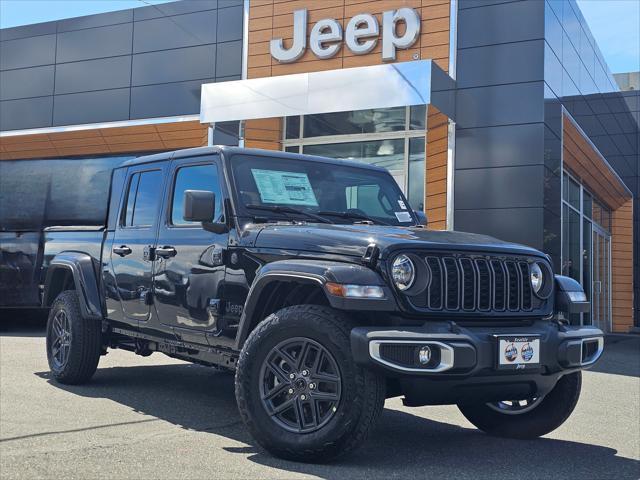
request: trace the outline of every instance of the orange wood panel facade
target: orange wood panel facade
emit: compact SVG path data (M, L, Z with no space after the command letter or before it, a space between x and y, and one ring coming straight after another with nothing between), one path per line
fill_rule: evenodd
M627 332L634 326L633 313L633 301L634 297L633 284L633 202L630 198L625 204L612 212L612 235L611 239L612 261L612 300L613 332Z
M611 254L612 324L613 332L628 332L633 326L633 199L620 180L597 149L590 142L569 116L565 114L563 118L563 162L566 169L580 179L582 183L608 207L612 210L611 241Z
M431 59L446 72L449 66L449 26L450 4L448 0L251 0L249 14L248 52L247 71L248 79L381 64L381 40L369 54L355 56L344 44L333 59L319 60L309 49L295 63L281 64L270 55L269 43L272 38L283 38L285 48L289 47L292 40L294 11L303 8L308 10L307 35L317 20L334 17L345 28L350 18L359 13L369 13L375 15L381 25L383 11L407 7L416 9L421 19L421 32L419 38L411 48L397 51L397 62L421 59ZM431 229L446 229L447 169L447 118L430 106L427 124L425 209ZM282 150L282 118L247 120L245 128L245 144L249 147ZM398 25L400 33L403 26Z
M425 212L427 216L429 229L443 230L447 228L447 178L448 156L448 118L431 105L428 107L427 128L426 159Z
M162 151L202 146L207 144L207 126L195 121L107 128L4 137L0 138L0 160L64 157Z

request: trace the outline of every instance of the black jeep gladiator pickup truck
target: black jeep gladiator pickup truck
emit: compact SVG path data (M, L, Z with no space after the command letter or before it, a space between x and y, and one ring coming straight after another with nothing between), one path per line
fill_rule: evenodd
M549 258L537 250L475 234L425 229L391 175L384 169L360 163L278 152L222 147L205 147L132 159L112 172L107 222L104 227L53 227L46 229L43 306L50 309L47 330L47 354L53 376L61 383L79 384L89 380L109 348L120 348L145 356L157 351L178 359L235 371L235 392L242 419L258 443L277 456L302 461L322 461L342 455L361 445L381 412L386 398L402 395L406 406L457 404L466 418L487 433L514 438L532 438L551 432L565 421L577 403L581 386L581 370L595 363L603 351L603 331L567 324L565 315L586 310L589 305L579 283L553 273Z

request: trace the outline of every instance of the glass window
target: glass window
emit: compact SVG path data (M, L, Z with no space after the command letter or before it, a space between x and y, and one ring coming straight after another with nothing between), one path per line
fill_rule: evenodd
M192 222L184 220L183 216L184 212L184 192L187 190L197 190L212 191L215 195L215 218L214 222L219 221L222 215L222 199L217 168L212 164L206 165L196 165L179 168L176 175L172 199L171 222L174 225L196 225L200 222Z
M611 226L611 213L609 209L603 206L601 207L602 211L601 225L605 230L609 231Z
M70 159L54 158L43 160L38 159L0 160L0 230L15 231L27 230L36 231L49 226L74 225L104 225L106 221L111 173L114 169L134 156L119 156L113 157L79 158Z
M285 146L285 151L291 153L299 153L299 147L297 146L287 146L286 148Z
M408 226L415 225L414 219L399 188L387 172L332 162L302 162L284 158L254 156L235 154L230 162L234 182L236 186L238 216L255 220L270 221L291 219L315 222L314 215L319 215L333 223L351 224L368 218L377 223ZM277 211L279 206L285 206L294 211Z
M594 222L600 225L602 225L602 208L601 204L597 201L593 199L592 206L592 213L591 217Z
M300 135L300 116L290 116L286 118L285 122L286 128L286 139L298 139Z
M592 239L591 222L585 219L583 222L583 287L588 300L590 301L591 297L591 270L592 248ZM583 323L586 325L591 325L591 316L590 312L583 313Z
M578 210L581 208L580 203L580 185L571 179L569 179L568 196L568 201L572 206Z
M426 130L426 114L427 110L426 105L418 105L416 106L410 106L410 122L409 129L414 130Z
M309 115L304 117L304 137L312 137L334 135L356 134L401 131L406 130L405 107L394 107L396 108L376 109Z
M563 172L562 194L563 201L564 200L568 202L569 178L566 172Z
M370 185L361 185L349 186L345 188L347 210L367 210L369 215L377 217L384 217L388 211L393 210L386 196L380 196L380 186L376 184Z
M124 225L129 226L132 224L133 212L140 174L136 172L130 179L129 189L127 195L127 202L125 218Z
M425 139L421 137L409 139L409 163L407 196L410 204L415 210L424 211L425 165Z
M317 145L304 146L302 151L306 154L316 155L340 159L346 159L355 160L383 167L387 169L397 181L398 185L404 188L405 181L404 162L404 139L391 139L389 140L382 140L340 143Z
M160 170L154 170L135 174L131 178L127 199L127 207L124 225L140 227L153 225L157 216L162 186L162 174Z
M588 192L584 191L583 192L583 215L587 216L587 217L591 218L592 214L592 197Z
M580 215L565 205L563 214L565 219L563 227L563 257L562 274L580 281L580 271L582 260L581 258Z
M216 122L213 135L213 145L221 145L238 146L239 129L240 127L238 121L232 121L228 122Z

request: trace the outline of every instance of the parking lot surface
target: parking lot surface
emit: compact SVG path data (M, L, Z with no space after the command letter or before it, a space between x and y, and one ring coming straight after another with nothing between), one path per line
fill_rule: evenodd
M300 464L276 459L256 446L241 422L235 403L231 375L177 361L156 353L146 359L124 351L112 351L102 359L92 383L84 386L63 386L52 382L47 371L43 322L23 321L20 313L0 320L0 479L25 478L111 479L132 478L194 479L235 478L417 479L450 477L476 479L490 478L511 479L572 478L581 479L640 478L640 337L615 337L608 339L604 358L595 369L584 373L582 395L574 414L561 428L544 438L531 441L511 441L490 437L476 430L453 406L405 408L399 399L388 400L381 420L372 437L356 454L329 465Z

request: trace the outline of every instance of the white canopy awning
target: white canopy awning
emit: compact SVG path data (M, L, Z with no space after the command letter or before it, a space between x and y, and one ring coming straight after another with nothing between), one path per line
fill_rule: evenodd
M429 60L416 61L270 77L206 84L202 84L200 123L209 123L323 113L427 104L432 103L433 78L446 80L439 89L452 90L453 81Z

